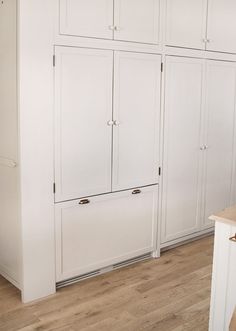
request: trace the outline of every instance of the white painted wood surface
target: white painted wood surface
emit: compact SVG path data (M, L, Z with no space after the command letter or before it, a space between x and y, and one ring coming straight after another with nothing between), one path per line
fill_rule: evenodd
M116 28L114 31L114 39L119 40L138 42L156 44L158 44L159 40L160 26L160 0L114 0L115 7L114 10L114 25Z
M16 51L16 21L17 9L15 0L11 0L0 4L0 273L15 284L17 287L21 287L20 250L21 240L20 236L19 205L18 168L15 167L18 160L18 134L17 111L17 90L16 79L17 71L16 62L17 58Z
M53 2L45 0L21 0L18 9L18 29L20 43L18 45L18 81L19 123L20 131L19 144L20 148L19 152L20 176L21 229L22 251L22 282L21 286L23 302L28 302L55 293L55 258L54 235L54 201L52 192L53 174L53 68L52 64L53 52L53 15L54 11Z
M166 57L166 64L165 104L164 151L163 184L162 221L162 242L169 241L189 234L199 230L200 214L200 183L202 151L200 149L203 143L201 134L202 120L202 96L204 69L204 62L198 59L194 59L177 57Z
M208 0L166 0L166 37L165 44L170 46L189 47L187 48L205 49L206 30L207 18L207 8Z
M206 90L206 106L205 110L206 118L206 131L205 139L207 148L205 154L206 168L204 194L204 226L212 226L213 223L207 218L215 212L230 206L231 191L233 188L232 178L233 168L233 151L235 147L234 142L235 117L236 99L236 63L217 61L207 61Z
M145 188L140 188L140 194L134 194L133 190L98 196L89 198L89 203L85 204L80 204L81 199L56 205L56 242L57 264L57 281L64 280L114 264L155 250L156 246L157 204L157 185Z
M113 183L112 187L113 191L158 183L159 151L160 104L161 64L161 57L156 55L126 52L115 52L114 73L114 112L113 117L115 124L113 130Z
M113 25L113 0L60 0L60 33L62 34L79 36L99 38L113 39L113 31L111 28Z
M236 226L216 221L216 225L214 254L213 271L211 301L210 318L209 331L228 331L230 322L236 305L236 285L235 281L236 277L236 266L235 262L236 258L236 243L229 240L230 237L236 234Z
M113 52L111 51L65 47L56 47L55 88L55 171L56 193L55 197L56 201L63 201L76 198L103 193L111 191L111 167L112 135L112 126L107 124L112 120L112 94Z
M233 0L209 0L208 11L208 24L207 31L209 43L207 43L207 50L225 52L229 52L236 53L236 46L235 42L236 36L236 22L235 18L236 12L236 2Z

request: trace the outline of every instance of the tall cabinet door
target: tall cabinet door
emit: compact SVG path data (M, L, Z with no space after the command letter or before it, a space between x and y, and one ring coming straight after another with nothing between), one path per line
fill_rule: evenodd
M205 49L206 28L207 12L207 0L166 0L166 45L192 48L201 49Z
M115 77L114 88L114 112L113 116L115 125L113 131L113 190L118 190L140 186L150 185L158 182L158 150L160 103L160 87L161 65L161 57L157 55L125 52L115 52L115 64L114 73Z
M219 61L207 61L207 95L206 104L207 116L206 159L205 199L205 226L211 225L208 217L218 210L219 211L230 206L231 191L233 158L234 126L235 128L235 115L236 79L236 64Z
M115 0L114 24L116 28L114 34L114 39L127 41L140 42L146 43L157 44L159 40L159 27L160 5L160 0Z
M60 0L60 34L73 35L87 37L103 38L112 39L113 37L113 32L111 28L113 25L113 0Z
M208 21L208 36L209 42L207 46L207 50L217 51L228 52L236 53L236 45L235 41L236 39L236 21L235 17L236 13L236 0L209 0Z
M55 88L55 130L56 134L55 145L55 161L56 201L60 201L78 198L78 197L111 191L111 154L112 132L111 126L108 125L112 117L112 87L113 55L112 51L94 50L69 47L56 47Z
M164 143L163 182L162 223L162 243L179 238L199 230L200 224L200 208L202 155L202 136L201 132L202 122L202 95L204 72L204 60L174 57L167 57L166 64L165 104Z

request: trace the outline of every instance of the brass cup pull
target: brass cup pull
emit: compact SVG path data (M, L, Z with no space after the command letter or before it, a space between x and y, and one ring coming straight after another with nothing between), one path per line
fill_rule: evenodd
M132 194L134 195L142 193L141 192L141 190L140 189L137 189L133 190Z
M234 236L229 238L229 240L236 243L236 233Z
M91 201L87 199L84 199L80 200L79 204L82 205L89 204L90 202Z

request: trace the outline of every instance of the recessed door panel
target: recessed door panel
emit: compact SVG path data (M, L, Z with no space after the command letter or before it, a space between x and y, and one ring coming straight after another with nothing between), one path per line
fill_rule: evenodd
M102 38L113 39L113 32L111 28L113 25L113 0L60 0L60 33L62 34L89 37Z
M160 1L161 0L115 0L114 24L116 28L114 34L114 39L128 41L156 44L159 42Z
M115 52L115 68L114 73L115 77L114 90L114 116L115 124L113 130L113 190L118 190L153 184L158 182L158 167L159 145L160 103L160 90L161 60L161 56L146 54L122 52Z
M205 211L204 226L213 224L208 219L212 214L225 208L230 206L232 183L233 150L235 119L235 110L236 104L235 100L236 94L236 64L220 61L207 61L207 97L206 105L207 111L206 144L207 148L206 153L206 160L205 199Z
M201 179L202 159L201 152L202 136L201 132L202 124L202 96L204 69L204 60L176 57L167 57L166 66L165 99L164 140L163 190L162 213L162 243L176 239L192 233L200 229L200 215Z
M56 207L56 244L57 266L57 281L63 280L83 274L117 263L151 252L155 250L156 243L157 217L157 186L116 193L92 197L88 200L79 200L58 204Z
M209 42L207 45L207 50L235 53L236 53L236 42L235 44L236 36L236 18L235 20L236 12L236 0L209 0L208 19L208 36Z
M112 51L107 51L75 48L71 47L56 47L55 88L55 130L56 134L55 145L55 168L56 190L56 201L60 201L78 198L84 196L107 192L111 191L111 158L112 128L108 125L108 121L112 119L112 83L113 55Z
M167 0L166 5L166 45L200 49L205 49L206 28L207 14L207 0Z

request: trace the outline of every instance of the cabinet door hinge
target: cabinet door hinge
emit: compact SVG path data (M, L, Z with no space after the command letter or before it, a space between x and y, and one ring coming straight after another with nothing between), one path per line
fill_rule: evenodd
M53 67L55 67L56 63L56 57L57 56L53 55Z
M158 172L159 176L161 176L161 171L162 173L161 169L162 171L161 167L159 167Z
M161 72L163 72L164 66L163 61L161 64Z
M53 183L53 192L55 195L56 191L56 183Z

